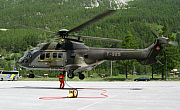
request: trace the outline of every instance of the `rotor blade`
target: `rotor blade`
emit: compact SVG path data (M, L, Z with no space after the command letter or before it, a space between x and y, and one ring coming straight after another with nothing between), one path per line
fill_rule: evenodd
M151 28L150 29L153 34L154 35L158 38L159 38L158 34Z
M91 19L76 27L70 30L68 33L79 31L81 29L89 25L94 22L98 21L98 20L103 18L111 13L117 11L115 10L108 10L98 15Z
M169 27L163 32L163 36L166 36L170 31L171 33L172 27Z
M176 47L178 46L178 43L176 42L170 41L168 44L172 45Z
M111 39L107 38L96 37L86 36L81 36L69 35L71 36L80 38L87 39L98 40L111 41L117 42L121 42L122 40Z
M169 30L169 28L168 28L163 32L163 36L166 36L168 34Z
M147 47L148 47L152 44L154 43L152 42L147 42L149 43L145 43L144 46Z
M41 29L28 26L16 23L13 22L0 19L0 20L5 22L8 23L15 24L20 26L34 29L47 32L55 34L57 33L54 32Z
M58 36L56 36L54 37L42 40L38 40L37 42L43 42L51 39L58 38L60 37Z

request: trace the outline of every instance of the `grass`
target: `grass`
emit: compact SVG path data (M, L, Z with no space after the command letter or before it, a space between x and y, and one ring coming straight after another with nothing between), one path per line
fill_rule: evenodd
M134 76L132 75L128 75L128 79L126 79L126 76L121 74L122 75L115 76L111 76L103 78L97 77L98 78L94 78L88 77L83 80L81 80L77 77L79 76L76 76L72 79L67 78L67 81L134 81L135 78L143 77L147 77L151 78L151 81L164 81L161 79L161 75L158 76L156 75L155 74L153 80L149 74L149 76L147 75L138 75ZM58 77L50 77L48 78L20 78L19 81L59 81ZM168 81L180 81L180 77L176 77L174 78L168 78Z

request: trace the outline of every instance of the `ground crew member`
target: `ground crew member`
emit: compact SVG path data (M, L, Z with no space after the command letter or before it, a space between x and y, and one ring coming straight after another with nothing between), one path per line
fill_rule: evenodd
M66 77L62 74L60 74L59 77L60 84L60 88L64 88L64 84L65 86L63 78Z

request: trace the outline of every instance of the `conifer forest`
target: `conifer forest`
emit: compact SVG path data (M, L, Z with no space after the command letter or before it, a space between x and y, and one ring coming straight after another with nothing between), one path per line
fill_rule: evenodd
M113 75L116 76L120 74L131 74L135 71L139 74L151 74L153 67L154 73L163 75L164 71L166 71L166 65L169 72L175 68L180 70L180 55L179 51L180 47L180 0L130 0L126 3L118 2L121 0L0 0L0 48L0 69L9 70L13 70L13 65L15 65L15 69L20 71L21 76L23 73L29 73L29 71L21 70L17 63L18 59L23 56L26 51L35 47L39 44L45 42L52 42L56 39L49 39L56 36L53 34L29 28L24 27L14 24L7 22L1 21L3 20L12 22L28 26L50 31L57 32L61 29L66 29L70 30L104 11L111 9L116 9L116 12L94 23L73 34L80 35L97 37L110 38L115 39L122 40L122 42L115 42L96 40L81 39L87 46L91 47L114 48L137 49L142 49L148 47L148 43L154 42L155 37L150 30L150 28L154 29L161 37L163 33L167 32L166 37L179 44L178 46L169 45L164 49L162 53L157 56L157 58L163 65L159 63L152 65L141 65L135 60L121 61L117 61L113 62ZM98 66L92 70L88 72L88 75L94 75L106 74L108 77L111 73L111 62L107 61ZM35 74L41 75L47 73L53 77L59 74L58 73L48 72L40 72L34 71ZM166 59L168 63L166 64Z

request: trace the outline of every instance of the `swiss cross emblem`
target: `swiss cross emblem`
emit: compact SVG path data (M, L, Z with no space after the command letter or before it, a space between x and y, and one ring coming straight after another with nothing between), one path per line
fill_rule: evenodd
M156 50L159 51L160 50L160 46L156 46Z

